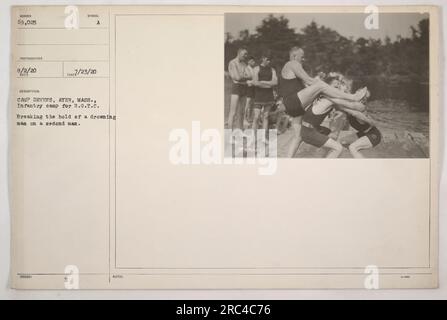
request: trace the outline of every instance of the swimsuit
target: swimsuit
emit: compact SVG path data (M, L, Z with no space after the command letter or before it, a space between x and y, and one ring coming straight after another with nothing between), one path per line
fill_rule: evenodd
M233 95L237 95L241 97L245 96L247 93L247 85L245 81L243 82L238 82L234 80L233 80L232 84L231 93ZM240 76L243 77L245 76L245 70L246 67L243 63L239 63L243 66L240 66L236 59L230 60L229 67L231 64L235 64L235 67ZM241 67L245 69L244 70L240 71Z
M321 124L326 117L330 112L333 108L329 108L329 110L322 114L314 114L312 105L305 113L302 120L301 136L303 141L319 148L323 146L329 139L328 135L330 134L331 130L328 128L321 126Z
M242 83L237 83L233 82L231 92L232 95L236 95L242 97L246 95L247 93L247 85Z
M364 136L366 136L374 147L378 145L380 143L382 135L378 128L367 123L359 122L359 120L353 116L349 114L348 119L348 120L350 124L354 129L358 131L356 135L360 138Z
M279 85L280 94L283 98L283 102L287 112L290 116L295 117L302 116L305 112L304 108L298 96L298 92L305 88L301 80L297 78L289 79L284 79L281 74Z
M254 103L255 107L260 108L265 105L273 105L274 103L273 88L267 88L255 87L255 94ZM258 81L271 81L273 77L273 69L270 67L259 66L258 79Z
M254 98L255 96L255 87L253 86L247 86L246 91L246 96L249 98Z

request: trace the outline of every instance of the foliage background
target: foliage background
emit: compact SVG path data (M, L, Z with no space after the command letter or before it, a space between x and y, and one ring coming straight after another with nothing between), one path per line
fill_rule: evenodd
M305 50L305 60L304 67L311 76L315 76L320 71L326 72L335 71L343 73L354 81L354 89L366 85L372 93L371 100L387 99L404 100L414 109L420 111L428 111L429 103L429 19L423 19L415 26L411 26L411 37L406 38L398 37L394 42L388 37L383 40L370 38L368 39L361 37L356 40L345 37L333 30L313 21L298 32L289 27L289 20L283 16L276 16L269 14L256 28L255 33L251 34L248 29L241 30L236 37L227 32L225 36L225 69L230 60L234 58L239 47L246 47L251 55L258 59L264 50L270 52L273 58L272 65L279 72L284 64L288 59L288 52L291 47L297 45Z

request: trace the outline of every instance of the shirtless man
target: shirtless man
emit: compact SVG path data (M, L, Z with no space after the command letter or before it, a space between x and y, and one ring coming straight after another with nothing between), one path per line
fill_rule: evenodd
M287 157L293 158L301 142L301 121L306 109L318 96L322 95L331 100L333 103L338 104L342 100L353 102L358 102L366 95L367 89L363 88L354 94L347 93L329 85L317 77L313 78L309 76L302 66L304 58L304 51L298 47L292 47L289 52L289 56L290 60L285 64L281 72L280 85L280 94L283 99L283 104L286 111L292 118L291 123L294 132L294 136L290 144Z
M246 96L247 86L246 69L247 65L245 61L248 55L247 49L243 48L239 48L237 54L237 55L234 59L229 62L228 68L229 74L232 80L232 85L230 103L230 109L228 119L228 129L234 129L234 119L237 112L238 118L238 123L237 127L240 129L243 129L244 110L240 102L242 97Z

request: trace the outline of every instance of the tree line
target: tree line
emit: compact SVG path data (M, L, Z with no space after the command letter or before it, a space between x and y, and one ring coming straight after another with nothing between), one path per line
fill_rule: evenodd
M288 59L288 51L293 46L299 46L305 50L305 62L304 67L311 76L315 76L319 71L327 73L333 71L340 72L354 80L354 86L359 87L367 84L376 98L400 98L415 102L423 109L428 108L429 52L429 19L422 19L417 26L411 26L411 36L408 38L398 37L394 42L388 37L384 39L360 38L356 40L342 36L337 32L313 21L299 32L289 27L289 20L283 16L276 17L271 14L262 20L255 33L250 34L249 30L241 30L237 38L227 32L225 36L225 69L228 65L228 62L236 56L237 48L246 47L251 55L258 57L265 51L269 52L272 57L272 66L279 72L284 64Z

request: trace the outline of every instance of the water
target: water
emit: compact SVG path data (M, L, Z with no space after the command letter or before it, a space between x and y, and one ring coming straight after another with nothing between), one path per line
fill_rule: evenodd
M380 78L356 79L354 83L356 87L364 86L366 85L369 89L371 93L371 100L380 100L389 99L406 101L414 111L422 111L429 112L429 84L425 82L421 82L414 80L408 79L404 81L400 80L386 79L388 78Z
M424 111L420 111L411 106L407 101L387 99L369 101L367 104L368 112L374 120L376 120L378 126L381 131L387 132L410 131L424 134L427 138L429 135L429 113Z

